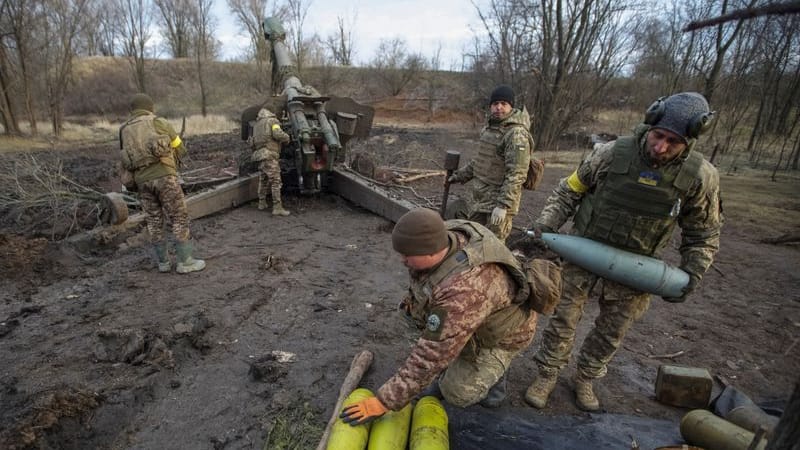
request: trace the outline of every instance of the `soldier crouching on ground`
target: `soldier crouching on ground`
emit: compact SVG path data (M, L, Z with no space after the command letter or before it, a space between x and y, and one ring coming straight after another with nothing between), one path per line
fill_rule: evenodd
M354 425L370 421L391 410L400 410L427 387L435 392L435 378L442 373L437 384L442 397L455 406L466 407L480 402L485 407L498 407L506 396L505 375L513 358L530 344L534 337L537 315L527 304L528 293L526 276L519 262L496 236L481 224L460 220L443 221L437 213L429 209L419 208L406 213L398 220L392 233L393 248L400 254L410 276L409 292L400 305L401 314L423 332L403 365L378 390L376 396L345 408L341 417Z
M279 122L274 114L263 107L259 112L253 130L251 141L253 149L251 160L258 163L261 174L259 179L258 194L259 201L257 209L262 210L267 208L267 196L270 190L273 202L272 215L287 216L291 213L283 208L281 194L282 185L279 160L280 156L281 144L290 142L290 136L282 130Z
M574 234L642 255L653 256L667 245L677 224L681 229L680 268L689 274L690 280L680 297L663 299L670 302L683 302L698 285L718 250L721 224L721 205L718 172L694 147L698 136L708 128L713 115L705 98L698 93L686 92L657 100L646 112L644 123L634 128L634 134L596 147L570 176L561 180L532 227L536 236L559 229L573 215ZM591 383L606 374L608 366L629 328L649 309L650 294L604 279L599 301L600 311L594 326L585 339L578 357L575 381L576 404L583 410L597 411L600 406ZM525 400L536 408L543 408L556 384L559 371L567 364L572 350L577 326L581 318L588 295L600 277L570 263L563 265L563 291L561 300L543 333L542 344L535 357L539 367L539 375L526 392Z
M146 225L158 259L158 272L171 272L171 267L164 232L165 217L169 219L176 242L177 265L175 270L179 273L188 273L205 269L205 261L192 258L192 245L190 241L189 218L183 192L177 178L178 160L187 152L180 137L167 121L154 115L154 103L148 95L139 93L133 96L131 102L131 116L121 127L119 133L123 172L123 178L127 187L138 190L140 203L145 214Z

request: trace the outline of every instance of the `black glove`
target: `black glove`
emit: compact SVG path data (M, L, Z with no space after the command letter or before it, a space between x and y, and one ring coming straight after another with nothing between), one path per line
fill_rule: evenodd
M682 295L678 297L662 297L662 299L670 303L683 303L687 298L696 288L699 283L699 277L694 275L690 275L690 279L688 283L682 290Z
M542 249L548 249L547 245L542 239L542 233L554 233L554 230L548 226L538 223L534 223L530 229L529 228L526 234L532 239L532 243L536 246Z

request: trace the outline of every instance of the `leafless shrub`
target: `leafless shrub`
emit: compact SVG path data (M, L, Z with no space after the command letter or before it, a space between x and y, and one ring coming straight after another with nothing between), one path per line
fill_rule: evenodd
M68 236L83 229L92 228L101 222L101 205L104 194L75 182L65 175L61 161L45 164L32 155L25 155L20 157L0 160L0 227L11 228L17 233L46 235L53 240ZM132 204L137 203L135 199L129 197L125 199Z

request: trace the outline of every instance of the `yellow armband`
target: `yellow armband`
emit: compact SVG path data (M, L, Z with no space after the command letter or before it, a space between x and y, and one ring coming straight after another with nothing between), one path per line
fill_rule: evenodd
M589 187L582 183L579 178L576 169L566 180L567 184L572 191L580 194L586 192Z
M176 136L170 143L170 147L175 148L179 147L182 143L180 136Z
M278 124L273 124L271 128L273 132L274 131L277 129L281 129L280 125Z

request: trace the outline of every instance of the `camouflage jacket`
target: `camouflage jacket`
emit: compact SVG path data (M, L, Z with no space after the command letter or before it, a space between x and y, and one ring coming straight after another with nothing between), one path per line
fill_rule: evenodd
M530 124L530 117L526 110L513 109L510 115L502 120L491 119L481 132L481 143L491 142L496 139L493 135L499 133L501 137L499 143L496 147L497 157L501 159L499 163L504 166L504 174L500 183L494 183L487 180L493 177L480 173L475 159L471 160L468 164L454 173L459 182L471 181L470 186L472 201L470 207L475 212L489 213L496 207L503 207L511 214L518 213L522 192L522 186L526 179L530 160L533 142L529 132Z
M179 160L185 155L187 151L179 135L167 120L160 117L156 117L153 122L156 132L162 134L169 136L170 142L170 146L173 150L173 154L169 156L163 157L156 163L138 170L133 174L135 182L139 184L169 175L176 175ZM149 111L143 110L134 110L131 114L129 120L142 115L153 114ZM120 148L122 148L122 141L120 136Z
M253 126L253 134L251 137L251 142L253 150L251 157L251 161L260 161L268 159L278 159L280 155L281 144L290 142L290 136L282 129L279 121L274 114L266 110L261 110L256 121Z
M719 239L722 222L722 214L718 171L711 164L703 159L698 175L692 182L681 204L677 217L677 223L681 230L681 244L679 249L681 256L681 268L698 281L710 266L719 247ZM616 140L605 144L597 145L570 176L561 180L547 201L536 223L557 230L570 218L574 216L587 193L603 189L605 180L614 155ZM639 156L647 162L646 145L646 134L650 127L638 126L634 133L639 145ZM663 166L652 169L656 173L679 169L686 159L689 152L687 151L679 157Z
M449 277L433 288L430 301L423 311L411 306L415 300L410 293L401 304L401 310L412 314L412 318L420 329L430 320L429 314L435 310L439 319L436 333L424 332L405 361L393 376L378 389L377 396L384 405L393 410L398 410L405 406L463 352L473 352L477 350L470 343L474 342L473 336L490 315L512 304L517 293L517 285L509 274L498 264L492 263L478 266ZM523 349L532 341L535 331L537 314L530 314L527 320L514 330L509 332L497 342L496 347L511 351ZM466 235L459 233L452 233L457 242L451 245L451 253L464 248L467 243ZM419 273L410 272L411 283L417 282L429 272Z

